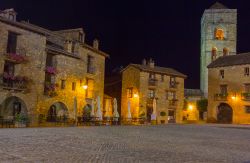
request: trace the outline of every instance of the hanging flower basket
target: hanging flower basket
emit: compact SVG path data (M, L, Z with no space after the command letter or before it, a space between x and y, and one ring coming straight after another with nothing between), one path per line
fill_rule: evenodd
M55 67L51 66L47 66L45 70L47 72L45 73L53 74L53 75L57 74L57 71Z
M8 53L10 54L6 54L7 59L11 60L17 63L21 63L29 61L27 60L29 59L25 56L20 54L12 53Z

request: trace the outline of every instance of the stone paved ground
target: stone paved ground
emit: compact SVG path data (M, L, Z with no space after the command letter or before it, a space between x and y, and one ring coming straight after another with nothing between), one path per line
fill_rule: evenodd
M165 125L163 126L130 126L108 127L79 127L57 128L37 128L15 129L0 129L0 162L56 162L60 163L79 162L113 162L117 163L124 162L189 162L209 162L213 163L218 162L250 162L250 127L225 126L209 125Z

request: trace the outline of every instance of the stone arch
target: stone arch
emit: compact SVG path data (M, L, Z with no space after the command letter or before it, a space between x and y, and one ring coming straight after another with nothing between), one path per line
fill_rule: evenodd
M215 28L214 31L214 38L218 40L224 40L225 38L225 31L224 27L220 26L219 26Z
M64 119L64 120L68 118L69 115L67 106L62 102L56 102L52 104L49 109L47 115L47 121L52 122L53 122L59 119Z
M11 97L7 97L2 103L0 109L0 116L4 118L5 119L14 119L16 115L21 114L27 116L28 116L28 110L26 105L24 101L20 98L16 96L9 96Z
M214 61L217 57L217 51L218 51L216 47L212 47L211 54L211 60Z
M232 123L233 117L233 110L231 106L229 104L225 103L220 103L218 107L217 108L217 119L218 123Z
M229 55L229 49L225 47L224 49L223 47L223 56L225 56Z

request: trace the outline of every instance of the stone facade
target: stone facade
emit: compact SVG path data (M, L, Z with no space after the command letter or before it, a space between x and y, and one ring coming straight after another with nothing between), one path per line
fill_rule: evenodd
M57 113L61 109L65 111L69 119L74 119L78 116L82 116L83 109L86 105L90 106L91 102L98 96L102 99L104 98L104 85L105 59L109 55L99 50L99 41L94 41L95 47L87 45L84 41L85 34L82 28L59 31L51 31L26 22L19 22L9 19L2 14L0 17L0 56L1 80L0 99L1 109L0 116L7 118L13 117L16 111L15 107L23 112L27 113L34 125L37 121L39 116L47 117L52 106L56 107ZM24 87L16 86L21 81L17 80L19 76L28 79L28 84ZM17 63L17 58L12 57L26 58L26 62L22 60ZM101 107L103 107L102 100L101 99ZM15 45L15 51L12 50ZM8 52L9 49L13 51Z
M150 60L147 65L145 60L142 65L136 64L131 64L126 67L122 72L122 84L121 107L121 115L123 119L126 119L128 112L128 100L131 104L131 110L132 118L140 118L145 117L149 122L152 111L152 106L154 97L157 101L156 109L157 113L157 123L168 123L168 119L170 118L170 121L180 123L182 122L182 113L184 97L184 80L186 76L172 69L164 68L156 66Z
M244 71L245 69L250 67L250 63L245 65L232 65L232 66L209 68L208 79L209 84L208 87L208 119L215 119L220 122L219 118L219 113L223 111L222 109L220 112L220 106L223 110L222 105L227 106L233 115L225 114L221 118L229 119L228 121L222 122L225 123L248 124L250 124L250 92L247 85L250 84L250 79L249 75L246 75ZM230 118L232 120L230 123ZM226 113L225 108L224 111ZM223 75L224 77L220 76ZM239 55L241 54L236 54Z
M207 67L212 61L212 60L224 55L236 55L237 31L237 9L229 9L221 4L217 3L210 8L205 10L201 19L201 45L200 68L200 88L203 92L205 97L207 97L208 91L208 72Z

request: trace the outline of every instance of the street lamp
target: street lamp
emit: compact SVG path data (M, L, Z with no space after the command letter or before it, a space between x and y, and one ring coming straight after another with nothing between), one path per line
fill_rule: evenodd
M83 85L83 89L87 90L88 88L88 86L87 85Z

